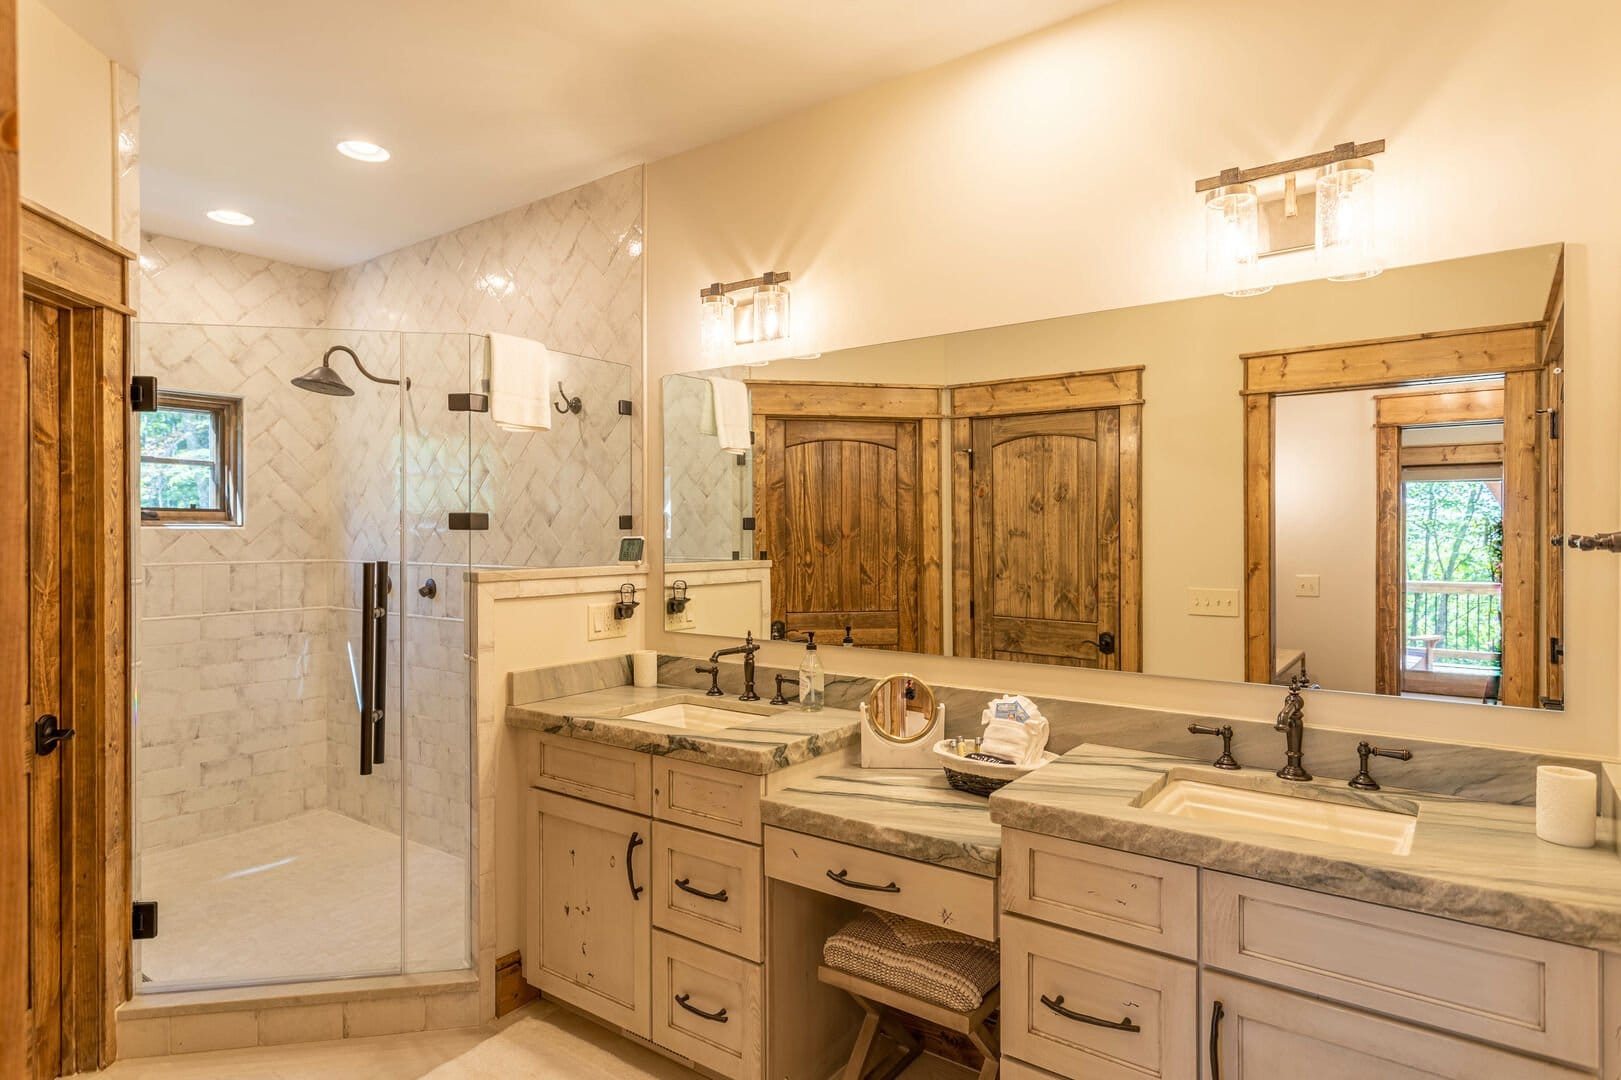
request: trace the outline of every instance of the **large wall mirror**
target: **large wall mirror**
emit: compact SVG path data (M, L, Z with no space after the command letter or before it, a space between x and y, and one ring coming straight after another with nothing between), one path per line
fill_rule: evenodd
M813 358L671 375L663 379L665 580L690 598L666 629L868 648L1280 684L1300 676L1329 689L1553 708L1563 700L1561 516L1561 459L1580 452L1582 433L1562 430L1562 245L1553 244L1388 271L1367 281L1294 283L1251 298L1208 297L850 349Z

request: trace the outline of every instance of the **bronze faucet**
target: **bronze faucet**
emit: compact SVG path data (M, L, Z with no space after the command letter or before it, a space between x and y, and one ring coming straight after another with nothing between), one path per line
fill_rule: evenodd
M1274 725L1276 730L1286 734L1286 764L1275 774L1284 779L1294 781L1309 781L1314 778L1303 766L1304 700L1300 691L1309 685L1305 676L1297 676L1289 683L1289 692Z
M751 630L746 635L745 644L715 651L709 659L711 664L716 664L720 657L738 654L743 654L743 669L745 685L744 691L738 699L742 701L758 701L759 697L755 690L755 680L756 668L755 655L762 647L753 641Z

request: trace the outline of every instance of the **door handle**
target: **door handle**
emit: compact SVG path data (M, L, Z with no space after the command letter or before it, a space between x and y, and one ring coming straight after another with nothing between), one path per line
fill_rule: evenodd
M1219 1040L1220 1026L1224 1017L1224 1005L1219 999L1213 1003L1210 1025L1209 1046L1210 1080L1220 1080L1221 1071L1220 1062L1220 1044Z
M36 756L47 756L55 750L57 744L74 736L74 729L61 727L56 715L46 714L37 719L34 726L34 744Z
M633 856L635 849L644 843L638 832L633 832L628 841L625 856L625 861L628 885L634 900L638 900L643 888L635 883Z
M373 764L384 763L384 753L386 722L386 695L388 676L388 600L391 589L388 560L378 560L375 564L374 579L375 595L366 599L370 616L375 620L373 673L375 681L372 698L374 728L372 740Z

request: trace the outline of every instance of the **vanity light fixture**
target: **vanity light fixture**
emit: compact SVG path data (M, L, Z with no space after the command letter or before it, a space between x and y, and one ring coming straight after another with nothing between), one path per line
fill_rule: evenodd
M791 295L787 285L791 275L786 272L769 271L759 276L729 283L715 282L700 290L700 354L705 361L713 363L729 356L733 346L785 340L791 336ZM741 305L729 294L750 290L752 294Z
M336 146L338 152L349 158L366 163L381 163L389 161L391 156L390 151L379 145L365 140L349 139L338 142Z
M1231 296L1257 295L1271 289L1260 281L1258 259L1271 255L1314 249L1327 279L1339 281L1367 278L1380 272L1376 249L1374 165L1371 158L1385 150L1384 140L1365 143L1343 142L1331 150L1247 169L1231 168L1196 182L1194 191L1204 197L1207 272L1214 287ZM1281 177L1280 184L1262 183ZM1306 191L1305 184L1312 183L1316 190Z
M221 208L208 211L206 215L209 219L218 223L235 227L244 227L251 226L256 222L253 217L243 212L232 209Z

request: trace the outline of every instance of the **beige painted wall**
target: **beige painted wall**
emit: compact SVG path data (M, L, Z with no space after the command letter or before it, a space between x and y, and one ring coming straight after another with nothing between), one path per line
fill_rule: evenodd
M1203 237L1192 182L1227 165L1273 161L1350 138L1390 140L1379 165L1385 261L1397 266L1559 240L1568 242L1569 427L1592 439L1569 483L1570 523L1618 521L1617 354L1621 348L1621 217L1606 180L1621 166L1621 148L1592 137L1621 112L1621 85L1609 75L1621 41L1621 8L1595 0L1543 5L1524 0L1367 1L1355 16L1273 0L1208 5L1194 0L1124 0L1047 31L787 117L751 132L649 165L647 173L648 378L696 366L696 288L773 267L791 271L816 328L798 348L837 349L1201 294ZM1328 694L1313 696L1313 722L1377 734L1445 736L1490 744L1614 754L1617 748L1617 569L1614 561L1570 559L1569 596L1594 598L1571 613L1569 708L1553 715ZM1069 672L1025 671L1024 684L1035 691L1257 717L1278 707L1270 688ZM934 659L913 664L920 675L994 689L1006 686L1007 670L983 662ZM837 661L846 670L883 674L894 661L854 653ZM1217 297L1202 334L1242 309ZM1330 327L1314 327L1279 343L1338 339ZM1310 261L1289 257L1273 271L1307 278ZM1238 441L1238 401L1232 397L1226 439ZM659 431L658 395L648 394L649 431ZM649 473L662 468L660 447L649 443ZM1237 502L1220 495L1220 514L1237 515ZM996 374L995 357L981 357L979 375ZM1224 397L1221 378L1211 374L1211 401ZM1216 568L1235 581L1238 569L1224 558Z
M1278 398L1275 415L1275 583L1276 641L1279 649L1304 649L1310 678L1328 688L1371 693L1374 689L1376 491L1374 391ZM1303 574L1319 576L1319 597L1294 596L1295 576Z
M114 237L114 197L118 158L113 96L114 70L111 61L37 0L20 0L18 14L21 195L103 236Z

